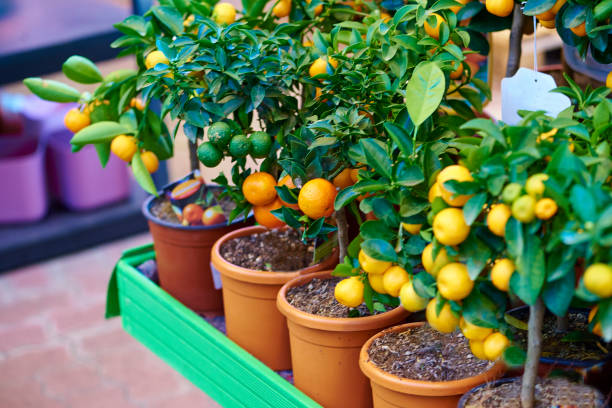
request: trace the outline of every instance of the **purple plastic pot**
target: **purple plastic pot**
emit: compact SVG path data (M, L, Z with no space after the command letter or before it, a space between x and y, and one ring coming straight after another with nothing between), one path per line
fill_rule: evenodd
M52 196L60 201L68 208L74 211L89 210L116 202L128 198L130 191L130 179L127 165L115 156L111 155L105 169L101 166L95 148L90 145L84 147L77 153L72 153L69 141L73 135L70 131L63 129L50 134L48 143L47 170L49 188Z
M48 202L44 171L44 160L45 144L38 138L19 135L0 135L0 185L0 194L2 198L0 202L0 223L7 223L30 222L36 221L44 217L48 208Z

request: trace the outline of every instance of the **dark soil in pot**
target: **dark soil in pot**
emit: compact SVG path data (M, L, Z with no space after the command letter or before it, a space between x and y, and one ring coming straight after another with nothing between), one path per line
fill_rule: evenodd
M471 353L468 341L458 330L452 333L441 333L433 329L428 325L409 328L402 332L391 332L374 340L368 351L369 358L373 364L388 373L401 377L415 380L436 382L443 381L452 381L475 376L489 370L494 363L478 359Z
M592 408L604 407L604 399L602 394L592 387L582 384L575 383L563 378L549 378L545 379L539 379L536 385L536 401L535 408L565 407ZM520 395L521 379L516 378L501 380L475 388L464 396L459 404L459 408L521 408Z
M321 279L315 278L306 284L294 287L288 290L286 295L288 303L299 310L310 314L327 317L342 318L367 316L371 315L366 305L363 304L356 308L350 308L341 304L335 299L334 292L336 284L344 278L337 277L333 277L328 279ZM387 310L392 310L390 306Z
M301 241L299 233L292 229L277 229L230 239L221 246L220 253L225 260L233 264L247 269L269 271L283 271L287 272L300 270L313 264L315 248L313 244L307 244Z
M553 315L549 313L545 316L543 328L542 359L559 359L577 361L587 363L594 363L607 359L610 355L607 344L603 342L601 338L591 333L588 329L588 310L575 309L568 312L568 331L557 331L557 318ZM526 350L527 343L527 331L514 328L516 344ZM528 308L524 307L510 311L511 315L526 323L529 316L529 312Z

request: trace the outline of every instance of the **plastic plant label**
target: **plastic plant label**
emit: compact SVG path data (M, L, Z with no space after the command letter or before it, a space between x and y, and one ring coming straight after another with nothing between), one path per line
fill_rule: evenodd
M547 74L524 68L520 68L514 76L502 79L501 87L502 95L502 120L507 124L512 125L516 125L520 122L521 118L518 114L518 110L523 110L534 111L543 110L550 116L555 117L562 111L571 105L570 99L564 95L550 91L556 88L557 86L553 77Z
M220 272L213 266L212 261L210 264L211 274L213 279L213 283L216 290L222 289L222 284Z

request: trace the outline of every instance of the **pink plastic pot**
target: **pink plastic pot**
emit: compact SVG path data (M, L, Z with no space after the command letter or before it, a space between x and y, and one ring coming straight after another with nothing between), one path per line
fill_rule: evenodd
M44 143L37 138L20 135L0 135L0 185L0 194L2 198L0 202L0 223L7 223L30 222L36 221L44 217L48 208L48 202L44 172Z
M47 169L49 188L52 196L60 201L68 208L74 211L89 210L123 200L129 196L130 188L130 179L127 165L115 156L111 155L105 169L101 166L95 148L90 145L84 147L77 153L72 153L69 141L73 134L65 129L54 131L49 135Z

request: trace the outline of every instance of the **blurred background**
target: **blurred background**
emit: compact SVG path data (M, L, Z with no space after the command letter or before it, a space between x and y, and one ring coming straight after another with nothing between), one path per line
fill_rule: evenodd
M38 76L50 79L63 79L60 69L64 60L75 53L96 61L103 74L136 65L131 58L116 58L117 51L108 45L120 35L111 25L134 13L141 14L151 6L153 0L0 0L0 407L204 407L217 405L121 330L119 319L104 321L106 285L114 264L124 249L151 242L140 208L146 194L133 182L127 166L115 158L102 170L93 147L72 155L68 141L72 135L63 124L64 113L71 107L41 101L29 94L21 82L24 77ZM500 80L504 77L507 55L508 31L492 36L490 79L494 97L485 110L494 118L500 117ZM180 132L176 140L174 158L164 163L153 176L158 187L184 176L189 170L187 139ZM553 30L537 30L539 66L560 63L561 41ZM532 34L524 40L522 66L533 68L534 62ZM203 169L205 181L214 178L220 169ZM232 0L239 10L240 1ZM224 162L220 170L230 168Z

